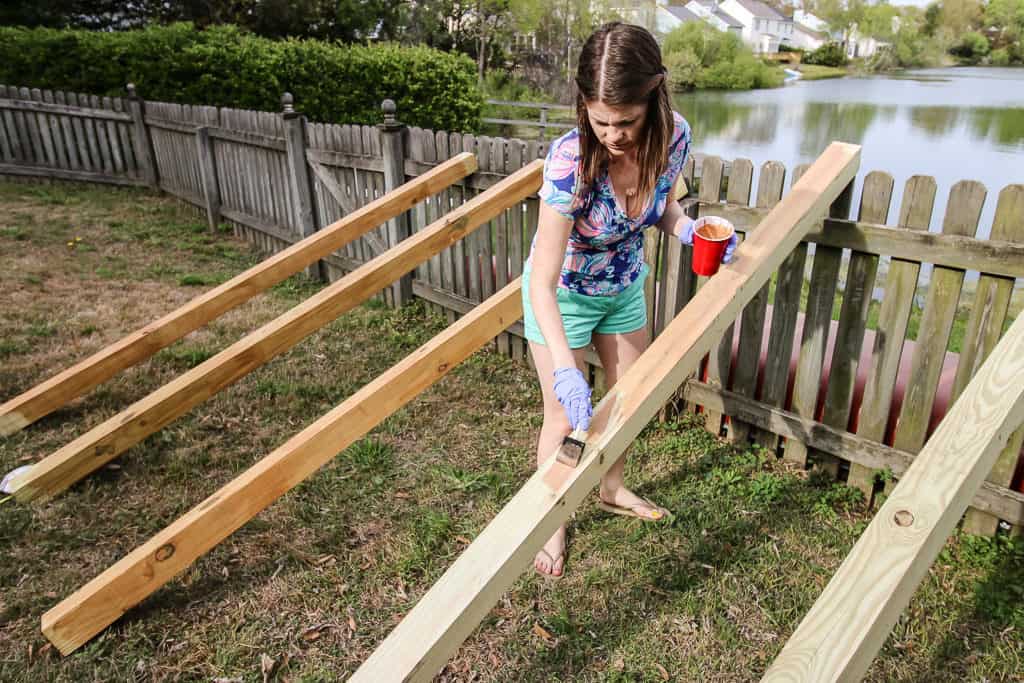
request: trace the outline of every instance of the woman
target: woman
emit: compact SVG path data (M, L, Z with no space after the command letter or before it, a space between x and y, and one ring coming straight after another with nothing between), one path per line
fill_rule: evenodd
M643 279L648 273L643 258L643 230L653 224L687 244L692 243L692 222L668 196L689 152L690 130L686 121L672 110L659 47L651 35L641 27L615 22L600 27L583 46L577 73L577 128L552 143L545 162L538 229L524 273L523 291L526 333L543 392L544 418L537 449L538 466L556 452L564 437L576 428L587 430L592 412L591 390L582 373L584 350L593 342L611 387L648 346ZM602 477L599 493L602 508L648 520L660 520L668 512L624 487L624 455ZM559 577L564 569L566 530L563 524L537 554L534 567L542 574ZM733 239L723 260L728 261L736 243Z

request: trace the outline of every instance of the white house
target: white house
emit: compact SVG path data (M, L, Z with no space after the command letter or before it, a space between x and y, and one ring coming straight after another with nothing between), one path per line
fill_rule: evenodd
M742 36L743 24L734 17L724 11L717 0L691 0L685 5L685 9L694 14L713 27L723 32L730 31Z
M853 24L846 41L846 53L848 59L871 57L881 48L889 45L889 43L878 40L872 37L860 34L857 25Z
M816 31L799 23L795 23L792 44L793 47L800 48L809 51L815 50L830 40L828 33Z
M744 42L750 46L755 53L777 53L780 43L792 44L794 37L794 21L786 17L773 8L758 0L724 0L718 5L719 9L743 24L742 35Z
M827 22L809 12L797 9L793 14L794 25L793 46L810 51L814 50L833 39L830 34Z

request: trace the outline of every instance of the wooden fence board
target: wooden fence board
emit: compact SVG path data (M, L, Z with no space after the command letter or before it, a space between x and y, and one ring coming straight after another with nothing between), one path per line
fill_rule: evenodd
M841 262L842 251L836 248L816 245L796 373L792 401L793 411L802 417L815 418L820 381ZM785 445L784 457L791 462L806 466L808 454L806 446L798 440L788 439ZM833 204L829 211L829 216L845 218L849 215L853 192L852 182Z
M900 414L899 427L894 443L895 447L915 453L924 445L937 387L959 301L965 271L936 266L931 274L926 301L917 337L918 341L913 359L905 397ZM984 186L975 181L960 181L951 188L942 232L970 236L975 234L986 193Z
M731 362L732 343L734 332L734 324L730 324L725 330L721 339L713 348L707 361L706 380L708 384L724 389L728 384ZM718 204L724 172L724 164L719 157L709 156L704 158L698 196L702 203ZM717 411L705 410L705 425L707 430L716 436L721 432L723 415ZM707 213L714 216L716 208L710 208ZM745 180L741 177L738 182L741 186Z
M870 305L872 300L878 264L878 256L853 251L850 258L832 359L830 375L821 422L840 429L845 429L849 421L853 395ZM894 181L889 174L875 171L866 176L863 184L858 219L883 224L887 221ZM852 464L847 483L860 489L866 502L870 505L873 488L874 473Z
M741 395L754 397L756 390L763 338L769 289L770 284L766 283L744 308L741 317L739 344L736 360L732 374L732 390ZM785 174L785 167L778 162L770 161L763 164L760 171L756 201L756 208L771 209L780 201L783 193ZM767 437L761 437L758 430L751 430L750 426L738 419L730 419L729 439L743 444L752 436L761 441L768 441Z
M767 405L778 408L782 407L785 402L797 320L799 312L807 257L807 243L801 242L783 263L778 272L760 399ZM768 450L775 451L778 447L778 436L767 430L761 430L758 434L758 442ZM807 168L808 164L801 164L794 168L791 178L791 186L796 184Z

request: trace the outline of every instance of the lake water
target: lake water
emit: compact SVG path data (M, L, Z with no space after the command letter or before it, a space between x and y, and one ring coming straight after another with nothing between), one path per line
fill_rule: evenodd
M863 145L858 185L869 171L880 170L892 174L895 184L889 224L898 220L899 198L908 177L918 174L935 176L938 188L931 229L940 230L950 188L959 180L978 180L988 189L978 236L988 236L999 191L1009 183L1024 183L1024 69L976 68L914 70L900 75L796 82L778 89L737 92L699 92L675 97L675 107L688 119L693 130L694 152L719 156L727 160L746 156L758 166L769 159L783 163L789 172L800 163L811 162L833 140Z

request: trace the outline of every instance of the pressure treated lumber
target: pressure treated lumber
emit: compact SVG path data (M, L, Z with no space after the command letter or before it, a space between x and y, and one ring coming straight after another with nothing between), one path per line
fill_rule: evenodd
M766 674L763 681L859 681L993 465L1012 432L1024 422L1024 317L1019 317L1005 335L916 458Z
M52 497L217 392L296 344L302 339L390 284L422 261L460 239L473 229L540 188L542 162L538 160L428 227L324 289L301 304L131 406L41 461L14 483L16 497L21 500Z
M116 620L284 494L446 374L450 370L522 316L519 278L367 385L159 533L43 615L42 632L65 655L69 654Z
M776 206L736 252L734 261L721 269L665 329L596 407L582 460L575 469L548 459L359 669L351 680L366 683L385 681L426 681L432 678L526 566L543 543L593 489L601 477L699 363L739 313L856 174L861 149L854 145L832 143L781 203Z
M349 242L476 170L476 158L467 154L455 158L329 226L202 295L180 308L129 335L26 392L0 405L0 435L6 436L16 432L92 389L118 372L143 360L206 323L345 245Z

